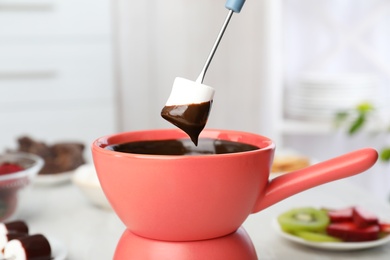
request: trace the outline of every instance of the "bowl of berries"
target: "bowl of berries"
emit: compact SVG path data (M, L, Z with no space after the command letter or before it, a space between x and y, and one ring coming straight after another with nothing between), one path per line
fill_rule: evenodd
M44 164L44 162L42 158L36 155L27 153L16 152L14 153L8 153L0 155L0 221L4 221L12 217L16 213L20 192L29 186Z

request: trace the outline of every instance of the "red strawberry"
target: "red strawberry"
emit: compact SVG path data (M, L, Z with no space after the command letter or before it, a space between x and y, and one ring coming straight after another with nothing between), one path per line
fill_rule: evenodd
M378 220L377 216L370 212L360 207L354 207L353 210L353 220L356 225L361 228L364 228L373 225L377 225L379 221Z
M353 217L352 219L353 208L351 207L349 208L348 208L337 210L330 210L328 211L328 215L330 219L330 222L333 223L339 222L352 221Z
M5 162L0 165L0 175L5 174L13 173L16 172L24 170L24 168L16 163Z
M343 222L339 223L331 223L327 228L327 234L336 237L348 242L355 242L370 241L375 240L379 238L380 230L379 225L374 225L364 228L360 228L353 222Z

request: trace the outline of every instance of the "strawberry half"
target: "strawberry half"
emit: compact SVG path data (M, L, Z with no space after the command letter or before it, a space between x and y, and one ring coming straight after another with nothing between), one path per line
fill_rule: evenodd
M353 219L353 208L351 207L349 208L342 209L336 210L329 210L328 213L329 218L331 223L336 223L341 222L352 221Z
M18 164L15 163L5 162L0 165L0 175L13 173L16 172L24 170L24 168Z
M354 222L342 222L338 223L331 223L327 228L327 234L341 239L347 242L359 242L376 240L379 238L380 230L379 225L374 225L367 227L363 228L359 228Z
M353 221L358 227L363 228L373 225L377 225L379 221L378 222L378 217L372 213L360 207L354 207L353 210Z

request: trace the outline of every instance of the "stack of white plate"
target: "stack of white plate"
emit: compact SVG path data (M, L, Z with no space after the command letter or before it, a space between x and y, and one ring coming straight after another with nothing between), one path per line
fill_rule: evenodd
M287 96L286 113L290 116L296 118L321 120L334 118L337 112L347 110L354 109L359 103L366 102L372 102L375 106L377 98L377 79L371 75L363 74L349 74L337 75L315 74L308 74L301 77L297 85L290 89Z

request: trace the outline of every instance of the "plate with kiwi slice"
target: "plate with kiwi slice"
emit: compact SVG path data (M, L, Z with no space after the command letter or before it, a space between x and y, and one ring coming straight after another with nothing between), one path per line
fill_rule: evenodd
M369 215L366 211L362 213L361 209L357 207L351 207L335 210L311 207L297 207L284 212L274 219L272 224L277 233L283 238L292 242L311 247L321 249L339 251L358 250L376 247L390 242L390 226L389 222L378 221L372 223L372 213L366 223L361 219ZM332 217L337 215L337 219ZM339 217L342 213L342 219ZM355 223L358 219L359 223Z

